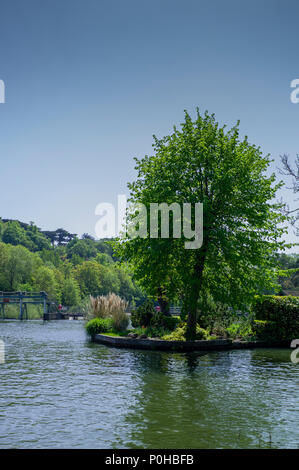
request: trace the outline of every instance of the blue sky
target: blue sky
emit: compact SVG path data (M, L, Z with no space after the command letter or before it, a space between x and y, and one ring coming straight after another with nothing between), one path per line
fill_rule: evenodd
M275 159L274 170L278 164L280 154L287 153L294 158L298 150L299 105L290 102L290 82L299 76L298 29L299 3L294 0L225 1L177 0L125 1L80 0L10 1L0 0L0 77L6 84L6 104L0 104L0 215L4 218L16 218L28 222L32 220L43 229L62 227L79 234L86 232L93 234L97 217L94 213L96 205L101 202L116 202L117 194L127 193L126 183L135 177L133 156L140 157L151 152L152 134L162 136L170 132L173 125L182 122L184 108L192 114L196 106L214 113L219 122L232 125L240 118L242 133ZM283 191L283 195L291 202L294 197L291 192ZM289 240L299 241L290 234Z

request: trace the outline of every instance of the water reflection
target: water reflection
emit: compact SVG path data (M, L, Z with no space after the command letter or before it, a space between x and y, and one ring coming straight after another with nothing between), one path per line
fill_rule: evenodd
M141 385L142 389L133 411L129 413L126 419L132 430L129 441L121 443L125 446L156 448L217 448L284 447L297 447L298 432L288 433L286 421L279 429L277 425L282 423L283 414L288 413L287 409L295 404L296 391L295 384L289 387L284 396L284 407L277 403L277 392L285 389L285 379L289 377L290 365L286 360L286 351L238 351L188 355L180 354L152 353L136 357L136 366L142 375ZM282 370L279 377L271 361L271 353ZM296 429L295 418L291 424L292 430ZM259 374L262 363L264 375Z

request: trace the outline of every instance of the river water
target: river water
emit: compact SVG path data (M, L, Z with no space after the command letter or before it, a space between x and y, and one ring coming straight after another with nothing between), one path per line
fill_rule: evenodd
M83 321L53 321L45 323L41 321L0 321L0 338L5 342L6 362L0 365L0 448L236 448L299 448L298 400L299 364L293 364L290 360L290 350L265 349L185 354L126 350L91 344L85 334Z

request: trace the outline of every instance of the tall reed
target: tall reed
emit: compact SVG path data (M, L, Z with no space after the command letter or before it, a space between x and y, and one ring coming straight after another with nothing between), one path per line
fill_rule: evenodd
M125 313L128 306L128 302L122 299L117 295L113 293L109 293L108 295L95 297L91 296L90 297L87 319L98 318L111 318L112 322L113 328L118 331L122 331L126 329L129 323L129 316Z

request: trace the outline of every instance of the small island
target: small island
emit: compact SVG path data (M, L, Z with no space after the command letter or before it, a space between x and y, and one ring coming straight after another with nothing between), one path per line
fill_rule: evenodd
M289 347L294 332L294 328L298 328L299 314L299 299L289 296L284 297L274 296L255 297L254 312L243 315L234 323L222 330L222 334L212 329L204 329L197 325L195 339L191 341L186 339L187 325L179 316L166 315L154 308L154 303L148 300L130 314L126 313L127 303L115 294L109 294L108 296L90 297L90 302L88 310L89 319L86 324L86 330L92 341L109 346L124 348L181 352L224 350L264 347ZM280 327L280 313L283 309L286 313L284 319L284 328ZM268 318L268 320L255 319L262 316ZM295 318L295 327L293 322Z

